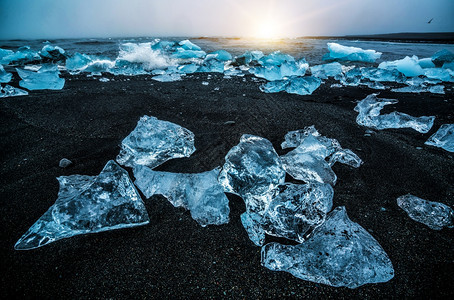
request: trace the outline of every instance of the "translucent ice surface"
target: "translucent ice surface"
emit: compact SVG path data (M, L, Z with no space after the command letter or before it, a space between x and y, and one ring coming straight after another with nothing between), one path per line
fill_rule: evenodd
M183 207L190 210L192 218L196 220L201 226L226 224L229 220L229 203L228 199L224 193L223 188L218 182L219 169L214 170L202 173L190 174L163 172L154 171L147 167L143 166L135 166L134 169L135 184L141 191L148 198L156 194L162 195L168 199L170 203L176 207Z
M441 230L443 227L452 228L454 227L454 210L450 207L442 203L438 202L434 202L425 200L410 194L408 194L397 198L397 202L398 206L404 210L408 214L410 218L418 222L422 223L426 225L430 228L436 230Z
M184 157L188 157L195 151L194 142L194 135L191 131L171 122L159 120L156 117L144 116L140 118L135 129L122 141L120 153L117 157L117 161L121 164L126 166L133 167L136 165L144 165L153 168L161 164L170 159Z
M351 288L355 288L368 283L386 282L393 278L394 270L391 261L379 243L363 228L349 219L344 207L338 207L328 214L325 222L314 230L309 239L296 246L270 243L262 247L262 265L271 270L288 272L301 279L337 287L343 286Z
M341 64L337 62L333 62L333 63L319 65L313 66L310 69L313 77L314 76L322 79L326 79L329 77L334 77L334 76L342 74L343 70Z
M37 72L29 71L31 70L16 69L18 74L22 79L19 83L20 86L25 88L29 90L41 90L45 89L58 90L62 89L65 83L65 79L59 77L59 72L57 66L53 66L47 67L43 66Z
M438 130L438 131L431 136L424 144L429 145L442 148L450 152L454 152L454 124L443 124Z
M152 79L161 82L172 82L181 80L182 78L180 74L163 74L161 75L153 76Z
M2 88L0 85L0 98L10 97L17 96L21 96L28 95L28 92L18 88L13 87L9 85L6 85Z
M10 82L12 78L12 74L5 71L2 65L0 63L0 83L6 83Z
M435 65L436 66L440 67L445 63L449 63L454 61L454 54L448 50L444 49L437 52L431 57L432 61Z
M263 214L270 202L273 189L284 182L285 177L285 173L278 155L270 142L266 139L256 136L245 134L240 138L240 143L232 148L227 154L225 158L225 163L219 176L219 181L227 192L234 193L242 197L245 202L248 211Z
M282 91L287 91L285 92L295 94L302 95L310 95L321 85L321 81L319 78L311 76L301 77L293 76L288 79L272 81L260 86L260 91L267 93L274 93Z
M374 62L381 57L382 53L374 50L364 50L360 48L344 46L336 43L327 43L328 47L329 53L324 56L323 59L326 60L351 61L370 62Z
M405 81L405 77L402 73L395 69L390 70L386 69L374 68L361 68L361 74L363 77L372 81L385 82L403 82Z
M359 125L365 126L380 130L391 128L411 128L422 133L427 133L433 125L435 117L431 116L414 117L400 112L394 112L384 115L379 115L384 106L391 104L396 104L398 101L394 99L377 98L377 94L371 94L357 104L354 110L359 113L356 120Z
M264 244L265 240L265 232L262 226L263 218L263 216L256 213L250 212L245 212L240 216L242 224L248 234L250 240L257 246L261 246Z
M410 77L416 76L423 75L425 72L422 67L418 64L419 60L416 56L411 57L407 56L403 59L394 61L386 61L379 64L378 68L392 70L397 70L405 75L405 76Z
M116 229L143 225L149 223L149 218L144 204L128 175L128 173L113 161L109 161L98 176L84 176L76 175L59 177L60 189L56 203L19 239L14 248L20 250L33 249L50 243L60 239L82 234L99 232Z
M257 62L261 65L250 69L249 72L255 75L256 77L263 78L269 81L280 80L284 79L285 77L296 76L304 76L308 68L308 64L304 58L296 62L292 56L284 54L277 51L265 56L261 57Z
M66 60L66 57L65 50L58 46L54 46L47 44L42 49L39 53L39 54L43 59L44 60L48 60L57 61Z
M24 46L19 48L16 52L9 50L4 49L0 49L0 64L6 65L9 64L21 64L33 62L39 62L41 59L40 55L36 52L31 50L29 46Z

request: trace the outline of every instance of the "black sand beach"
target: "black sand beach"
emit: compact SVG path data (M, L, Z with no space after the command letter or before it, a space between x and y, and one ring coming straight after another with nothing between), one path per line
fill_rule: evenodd
M149 76L120 77L106 83L84 76L69 76L62 91L33 91L29 96L5 98L0 101L1 159L1 240L0 255L2 259L1 289L5 299L18 298L78 299L83 298L268 298L286 297L317 298L449 298L453 296L454 256L454 230L435 231L412 220L396 204L396 197L409 193L428 200L454 205L454 165L453 154L438 148L425 146L424 142L443 124L454 122L453 85L447 85L446 95L393 93L384 90L379 97L399 99L399 103L384 109L384 113L395 110L416 116L427 115L436 116L434 127L427 135L408 129L377 131L369 137L363 135L367 129L356 124L355 102L376 91L363 87L331 88L329 83L323 85L310 96L261 93L252 77L224 79L219 75L200 74L186 77L183 81L168 83L153 82ZM229 195L231 212L229 225L201 228L184 209L175 209L163 196L144 200L151 219L150 225L68 238L31 251L14 251L13 246L22 235L56 200L58 191L57 176L76 174L97 175L108 160L116 158L121 140L133 130L142 115L149 115L178 124L194 132L197 151L189 158L170 160L157 169L174 172L202 172L223 164L225 155L244 133L259 135L270 140L279 154L286 153L279 147L286 132L314 124L322 135L337 139L343 147L352 149L365 163L357 169L336 163L333 168L338 177L334 197L334 207L345 206L349 217L369 231L387 252L395 268L395 277L387 283L366 285L356 289L335 288L298 279L287 273L270 271L260 265L260 249L249 240L239 217L246 207L239 197ZM57 165L63 157L75 163L64 170ZM209 81L209 86L202 85L201 81Z

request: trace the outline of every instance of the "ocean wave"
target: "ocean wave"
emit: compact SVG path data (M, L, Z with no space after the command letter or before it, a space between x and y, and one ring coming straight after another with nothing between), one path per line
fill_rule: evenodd
M160 51L156 51L151 48L152 44L150 41L146 43L125 43L120 45L120 49L119 54L116 60L119 61L126 61L132 63L142 64L145 70L163 69L172 66L177 65L176 61Z

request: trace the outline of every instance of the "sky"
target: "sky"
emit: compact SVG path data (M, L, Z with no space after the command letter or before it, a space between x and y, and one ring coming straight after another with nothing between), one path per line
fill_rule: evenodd
M127 37L145 36L149 37L170 36L216 36L270 38L309 36L330 36L408 32L454 32L454 0L318 0L314 1L298 0L155 0L0 0L0 39L68 38Z

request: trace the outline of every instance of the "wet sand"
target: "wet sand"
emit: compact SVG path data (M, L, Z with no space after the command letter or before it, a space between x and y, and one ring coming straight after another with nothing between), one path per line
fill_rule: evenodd
M5 298L186 298L191 297L214 298L275 298L284 296L310 298L361 298L444 297L453 296L454 254L454 230L435 231L410 219L396 204L396 197L409 193L428 200L454 205L454 167L453 154L438 148L424 146L425 142L443 123L454 123L453 86L445 95L381 92L380 97L399 99L399 103L385 108L384 113L395 110L417 116L436 115L434 127L427 135L406 128L377 131L369 137L363 135L367 129L356 124L355 102L376 91L364 87L330 88L330 84L324 84L310 96L261 93L252 77L225 79L220 75L199 74L186 77L183 81L168 83L153 82L149 76L120 77L105 83L83 76L70 76L62 91L32 91L29 96L7 98L0 100L1 144L1 253L2 260L1 289ZM338 163L333 168L338 177L334 197L334 207L345 206L349 217L369 231L387 252L395 268L395 277L387 283L369 284L356 289L335 288L298 279L287 273L270 271L260 265L260 249L250 242L238 216L246 209L240 198L230 194L231 221L226 225L201 228L184 209L175 209L164 197L156 196L144 201L150 217L150 225L64 239L31 251L14 251L13 246L22 235L56 200L58 191L57 176L76 174L97 175L108 160L116 158L121 140L133 130L141 115L149 115L178 124L194 132L197 151L189 158L170 160L157 169L173 172L202 172L223 164L225 155L246 132L270 139L279 154L287 153L279 147L286 132L314 124L322 135L337 139L344 148L351 148L365 162L358 170ZM75 163L64 170L57 165L63 157ZM201 81L209 81L209 86L202 85Z

